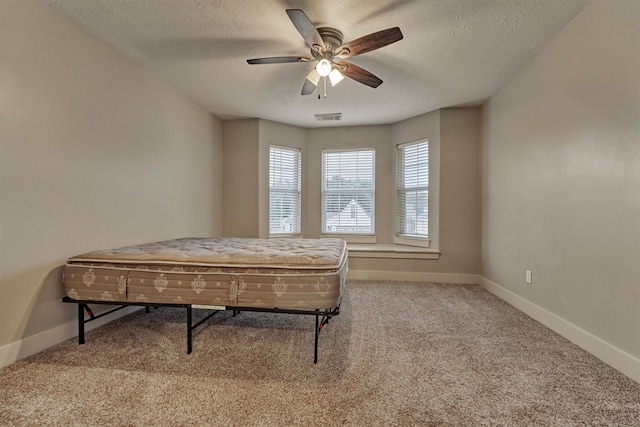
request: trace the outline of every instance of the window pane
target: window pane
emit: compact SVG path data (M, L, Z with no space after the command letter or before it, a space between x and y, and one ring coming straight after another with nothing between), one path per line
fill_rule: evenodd
M323 177L322 181L323 199L323 233L368 234L373 234L375 227L374 217L375 211L375 195L374 191L375 171L375 152L371 149L366 150L340 151L323 151Z
M300 234L301 212L300 206L301 196L301 153L299 149L271 146L270 151L269 182L269 220L270 234Z

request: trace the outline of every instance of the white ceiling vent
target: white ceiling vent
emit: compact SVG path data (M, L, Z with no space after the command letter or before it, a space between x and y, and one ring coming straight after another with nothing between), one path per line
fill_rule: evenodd
M322 114L315 114L315 117L317 121L340 121L342 117L342 113L324 113Z

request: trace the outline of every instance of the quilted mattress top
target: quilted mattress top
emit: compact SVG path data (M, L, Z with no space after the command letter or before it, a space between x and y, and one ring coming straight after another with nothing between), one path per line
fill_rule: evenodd
M115 249L98 250L69 258L68 264L80 264L84 262L103 262L113 264L121 263L168 264L182 264L214 266L218 267L231 266L281 268L295 267L297 269L334 269L340 267L347 255L346 241L333 238L315 239L281 238L268 239L246 238L182 238L171 240L124 247Z

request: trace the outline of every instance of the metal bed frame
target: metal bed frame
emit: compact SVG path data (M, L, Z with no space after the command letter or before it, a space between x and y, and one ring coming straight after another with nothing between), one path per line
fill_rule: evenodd
M288 314L313 315L315 319L314 364L318 363L318 343L320 331L327 325L332 317L340 314L340 303L337 307L330 309L301 310L291 309L269 308L253 307L231 306L211 306L195 304L164 303L138 302L121 302L90 300L77 300L66 296L62 298L62 302L69 303L76 303L78 307L78 344L85 344L85 324L129 306L138 306L145 307L145 311L148 313L150 307L181 307L186 309L187 339L187 354L192 353L193 335L193 331L199 326L219 312L229 310L233 311L234 317L242 311L283 313ZM193 324L192 308L214 310L197 323ZM99 314L95 315L88 304L114 305L118 305L118 307ZM85 319L85 310L89 318Z

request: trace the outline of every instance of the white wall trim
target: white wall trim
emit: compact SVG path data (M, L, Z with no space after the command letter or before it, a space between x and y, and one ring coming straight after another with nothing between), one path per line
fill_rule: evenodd
M57 326L47 330L0 347L0 368L10 365L15 362L37 353L74 337L78 337L78 325L77 319ZM85 332L89 331L125 315L132 313L142 308L138 306L130 306L118 311L85 324Z
M438 250L413 246L394 244L375 244L371 245L361 244L353 244L348 244L349 258L380 258L403 259L427 259L438 260L441 254Z
M507 289L479 275L479 284L485 289L557 333L635 381L640 383L640 359L620 349L543 308Z
M474 274L437 273L401 271L384 271L358 270L350 269L348 273L348 279L357 280L391 280L417 282L445 283L460 284L479 284L479 277Z

